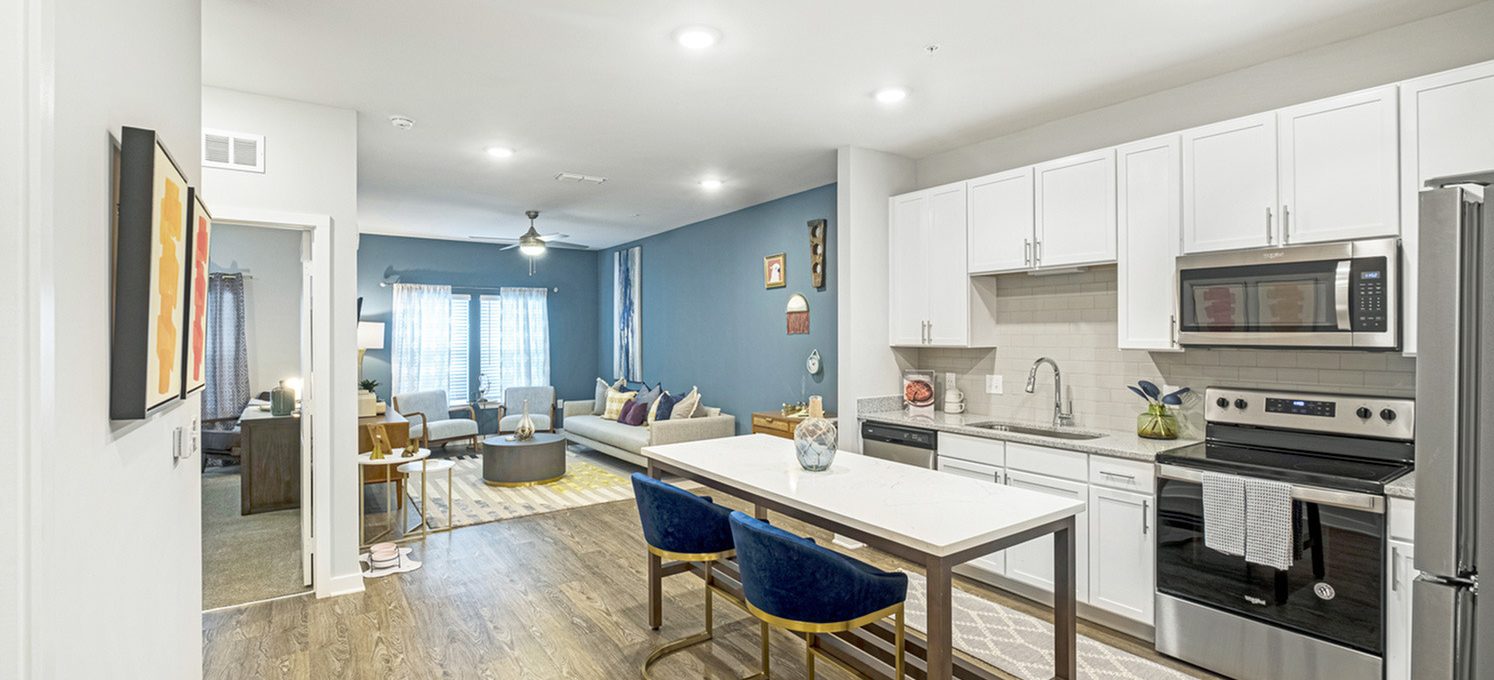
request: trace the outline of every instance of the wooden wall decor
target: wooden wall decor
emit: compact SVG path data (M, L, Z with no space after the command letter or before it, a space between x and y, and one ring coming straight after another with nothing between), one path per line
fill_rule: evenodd
M823 290L825 283L827 224L827 219L816 219L808 222L810 241L811 284L813 288Z

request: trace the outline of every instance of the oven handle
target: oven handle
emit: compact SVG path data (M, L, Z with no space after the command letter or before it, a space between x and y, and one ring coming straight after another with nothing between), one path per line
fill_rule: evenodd
M1328 506L1378 514L1385 513L1385 501L1383 496L1364 493L1329 489L1318 487L1293 485L1291 489L1291 497L1295 500ZM1174 465L1158 464L1156 474L1159 478L1202 484L1203 472Z
M1337 328L1341 331L1352 331L1350 312L1350 291L1352 260L1342 260L1337 263L1335 275L1335 303L1337 319Z

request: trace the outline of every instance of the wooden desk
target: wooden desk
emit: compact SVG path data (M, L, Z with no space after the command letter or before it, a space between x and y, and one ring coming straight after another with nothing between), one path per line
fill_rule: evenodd
M792 439L797 428L807 417L806 415L790 416L784 416L781 412L776 411L772 412L752 412L752 434L765 434ZM835 422L836 418L834 413L826 413L826 418Z
M301 439L299 415L275 416L251 403L241 414L240 425L242 435L240 476L241 480L241 515L295 508L300 507Z

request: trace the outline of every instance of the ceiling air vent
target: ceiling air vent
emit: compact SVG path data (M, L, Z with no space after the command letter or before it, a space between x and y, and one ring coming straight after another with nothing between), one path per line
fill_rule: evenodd
M254 134L208 129L204 129L202 145L202 163L204 167L264 173L264 136Z

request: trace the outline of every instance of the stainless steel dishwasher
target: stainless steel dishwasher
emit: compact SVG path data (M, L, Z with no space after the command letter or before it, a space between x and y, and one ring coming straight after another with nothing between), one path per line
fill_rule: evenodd
M937 435L936 431L904 426L880 423L865 422L861 423L861 436L864 455L930 469L935 469L937 445Z

